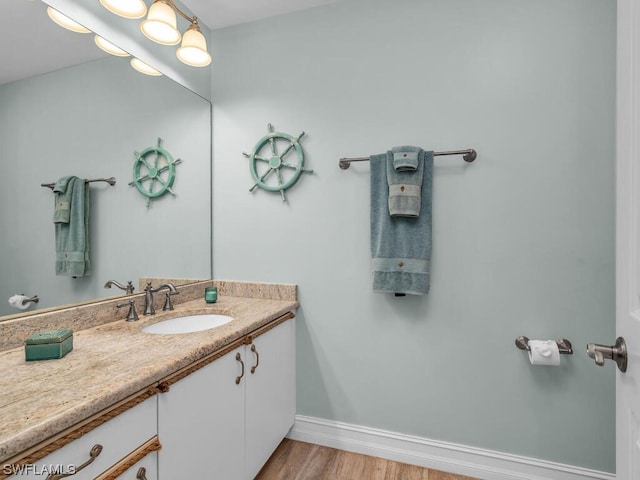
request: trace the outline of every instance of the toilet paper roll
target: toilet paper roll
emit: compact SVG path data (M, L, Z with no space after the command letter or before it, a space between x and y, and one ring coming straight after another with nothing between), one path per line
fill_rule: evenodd
M528 344L529 346L529 355L530 363L534 365L547 365L556 366L560 364L560 355L557 343L553 340L529 340Z
M28 300L30 298L24 295L20 295L16 294L9 298L8 303L13 307L20 309L26 309L30 306L30 302L25 302L23 303L24 300Z

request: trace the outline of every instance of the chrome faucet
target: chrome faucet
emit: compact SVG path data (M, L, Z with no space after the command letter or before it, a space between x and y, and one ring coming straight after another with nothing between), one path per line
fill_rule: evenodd
M132 281L129 281L126 286L121 285L120 283L114 280L110 280L105 283L104 288L110 288L114 285L122 290L126 291L126 294L129 295L133 294L135 288L133 285Z
M145 288L145 306L143 314L146 315L154 315L155 311L153 303L153 294L164 289L168 289L167 298L163 310L169 310L174 309L169 299L170 295L178 294L179 293L175 286L171 283L162 284L158 287L154 289L151 284L151 282L148 282Z

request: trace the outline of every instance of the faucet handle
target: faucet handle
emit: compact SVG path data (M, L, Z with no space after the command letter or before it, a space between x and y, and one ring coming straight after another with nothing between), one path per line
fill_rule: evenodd
M129 300L128 302L117 304L116 307L119 308L126 306L130 306L127 314L126 321L130 322L131 321L137 321L139 318L135 309L135 304L134 300Z
M133 294L135 288L132 281L128 281L126 286L125 286L114 280L109 280L104 284L104 288L109 288L109 289L114 285L118 288L124 291L126 291L126 294L129 295Z
M173 304L171 298L171 296L179 292L174 293L168 292L166 292L165 297L165 302L162 310L165 311L170 311L174 310Z

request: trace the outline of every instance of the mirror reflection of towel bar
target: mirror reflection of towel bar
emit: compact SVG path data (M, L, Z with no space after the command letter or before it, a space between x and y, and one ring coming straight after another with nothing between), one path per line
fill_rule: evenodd
M109 177L111 178L106 178L94 179L86 180L87 183L98 182L105 182L112 186L116 185L116 181L115 177ZM46 184L44 183L40 186L49 188L53 190L55 183L48 183Z
M572 344L569 340L565 339L556 340L560 354L573 354ZM528 342L529 342L529 338L525 336L521 336L516 338L515 343L518 349L529 351L530 349Z

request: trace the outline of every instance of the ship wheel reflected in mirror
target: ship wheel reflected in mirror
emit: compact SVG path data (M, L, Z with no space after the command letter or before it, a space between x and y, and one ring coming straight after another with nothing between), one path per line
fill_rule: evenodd
M174 160L172 155L161 146L162 139L158 138L157 145L144 149L141 153L133 152L136 158L133 168L133 181L128 184L131 186L135 186L141 194L147 197L147 207L149 207L151 199L157 198L167 193L169 193L175 196L175 192L172 189L176 173L176 165L182 162L181 158Z

